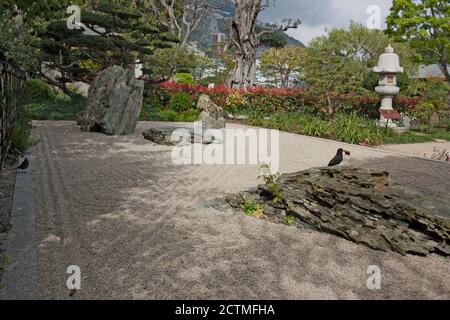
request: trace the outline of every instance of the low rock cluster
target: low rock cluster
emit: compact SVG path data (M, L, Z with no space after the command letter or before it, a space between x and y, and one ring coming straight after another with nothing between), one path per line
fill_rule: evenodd
M200 96L196 107L201 111L198 121L201 121L202 128L201 133L196 133L193 128L166 127L152 128L147 130L142 133L144 138L158 144L166 145L170 146L175 145L195 143L209 144L218 141L213 135L207 134L207 130L214 129L221 129L225 127L224 110L218 106L206 95Z

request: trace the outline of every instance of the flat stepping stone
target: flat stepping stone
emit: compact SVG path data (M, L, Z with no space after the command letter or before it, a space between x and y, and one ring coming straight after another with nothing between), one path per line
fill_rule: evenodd
M187 145L193 143L210 144L214 142L214 137L207 136L203 136L195 133L194 129L190 128L178 127L160 127L158 128L152 128L145 131L141 134L145 137L144 138L158 144L171 146L178 145Z

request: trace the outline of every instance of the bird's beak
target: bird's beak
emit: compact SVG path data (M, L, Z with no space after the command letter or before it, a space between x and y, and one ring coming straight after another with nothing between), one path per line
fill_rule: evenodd
M345 154L349 156L351 155L351 152L347 150L344 150Z

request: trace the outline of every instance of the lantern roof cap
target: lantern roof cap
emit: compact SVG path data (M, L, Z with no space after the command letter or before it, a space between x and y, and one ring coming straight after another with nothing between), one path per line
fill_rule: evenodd
M389 45L385 50L385 53L381 54L379 58L378 65L372 69L376 73L401 73L405 70L400 65L399 58L390 44Z
M390 43L388 46L388 47L385 48L385 53L394 53L394 49L392 47Z

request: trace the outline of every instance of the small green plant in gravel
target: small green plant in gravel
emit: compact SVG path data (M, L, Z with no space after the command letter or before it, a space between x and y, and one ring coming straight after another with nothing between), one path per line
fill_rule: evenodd
M255 216L259 218L263 215L263 206L260 204L252 200L245 199L244 204L244 213L248 216Z
M271 173L270 165L266 164L262 164L261 169L264 173L259 176L257 179L262 178L265 184L273 196L272 203L275 204L281 203L282 199L282 192L280 184L277 183L277 179L279 178L279 173Z
M295 223L296 219L294 216L290 215L289 215L285 217L284 222L287 225L291 225Z

